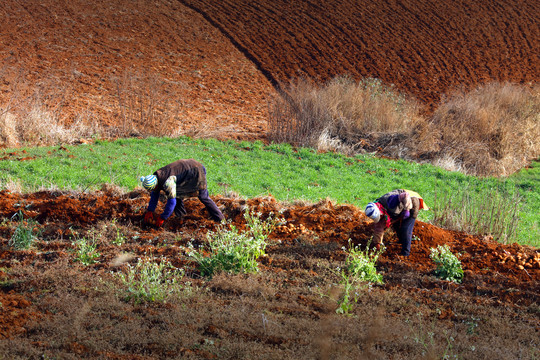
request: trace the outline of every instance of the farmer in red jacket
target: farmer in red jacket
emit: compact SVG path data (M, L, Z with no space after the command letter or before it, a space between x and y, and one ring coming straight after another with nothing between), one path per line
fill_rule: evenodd
M151 192L151 195L147 211L144 216L144 222L149 223L153 220L158 227L162 226L165 220L169 218L173 211L179 218L187 214L183 201L184 198L197 196L207 209L212 219L219 222L224 219L224 216L209 195L207 188L206 175L206 169L201 163L193 159L185 159L176 161L159 169L152 174L145 177L141 177L142 186ZM153 214L156 208L158 203L160 192L163 190L167 198L167 202L161 215Z
M410 190L398 189L387 193L367 205L365 212L367 216L374 220L373 243L378 251L383 245L383 238L385 230L392 226L396 232L402 247L400 255L409 256L410 252L413 228L420 209L428 209L420 195Z

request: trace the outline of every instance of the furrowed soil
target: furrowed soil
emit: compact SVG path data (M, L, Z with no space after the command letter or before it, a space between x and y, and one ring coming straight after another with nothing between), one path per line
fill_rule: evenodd
M384 236L387 248L376 262L385 284L357 286L354 290L357 301L347 315L336 314L338 303L344 292L337 269L343 267L348 247L355 244L365 250L371 235L372 222L356 207L324 200L317 203L280 203L270 196L250 199L213 197L229 222L241 231L246 229L245 208L259 213L262 220L278 213L285 221L270 234L265 256L259 259L259 273L234 275L218 274L212 278L201 277L196 262L189 256L190 246L208 245L207 233L216 229L205 208L196 198L186 200L188 215L181 219L172 216L160 230L144 225L142 220L149 198L147 192L137 191L122 194L109 187L95 193L43 192L22 195L5 191L0 192L0 304L0 351L7 358L82 358L127 359L191 358L270 359L280 357L291 359L336 358L441 358L443 354L457 354L464 358L531 358L537 354L540 329L540 253L537 249L516 245L503 245L489 239L446 230L418 221L415 226L411 257L399 257L400 246L391 230ZM181 281L186 290L161 302L138 303L125 299L126 286L118 282L118 274L135 265L139 258L150 258L157 262L165 261L186 271ZM434 274L435 264L430 258L430 249L445 244L460 258L465 275L461 284L438 279ZM97 256L95 263L85 266L78 261L76 243L82 239L95 240ZM31 250L15 250L10 242L19 227L29 228L37 238Z
M540 7L536 1L468 0L453 2L423 0L362 2L346 0L325 2L306 0L299 1L227 0L222 1L132 0L61 1L47 0L3 0L0 4L0 107L13 111L29 102L47 110L62 123L82 121L116 127L126 126L127 113L142 116L136 102L143 97L151 100L142 114L157 112L174 113L174 122L167 125L171 134L184 133L202 136L249 139L265 138L268 97L275 95L274 85L300 77L307 77L320 81L347 74L355 78L375 77L420 100L428 112L437 106L441 98L457 89L466 89L490 81L507 81L523 84L538 82L540 74L540 24Z
M184 219L170 218L162 230L142 225L142 215L149 199L146 193L136 191L125 194L106 189L96 193L40 192L27 195L0 191L0 359L418 359L456 358L471 359L535 359L540 358L539 249L494 243L491 239L446 230L421 222L416 223L411 257L401 259L395 233L385 235L386 250L376 262L385 284L358 287L352 290L349 315L335 313L344 290L337 268L343 267L349 241L364 248L369 240L371 223L359 208L325 201L316 204L278 203L271 197L248 199L213 197L231 223L244 230L243 212L246 206L266 216L281 211L286 223L271 234L265 256L259 259L259 273L202 277L189 255L189 244L207 244L206 233L217 229L198 200L185 201L189 213ZM429 113L451 91L495 80L527 84L538 80L540 73L540 7L536 1L349 1L280 1L71 0L4 0L0 2L0 118L6 111L16 113L29 104L45 109L63 125L84 121L114 128L126 127L126 112L133 112L139 95L160 103L160 110L176 113L169 134L241 139L265 139L268 98L275 95L275 85L300 76L323 81L337 75L378 78L419 99ZM187 273L180 281L186 290L162 302L138 303L124 299L126 287L117 279L141 258L166 261ZM447 243L461 261L465 272L462 284L439 280L433 274L435 267L429 256L431 248ZM99 255L96 263L86 266L77 261L76 241L95 239ZM37 238L31 250L15 250L11 243L18 228L28 228Z

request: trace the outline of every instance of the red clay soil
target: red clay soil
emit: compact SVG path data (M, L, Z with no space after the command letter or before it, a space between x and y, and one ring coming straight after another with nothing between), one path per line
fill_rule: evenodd
M201 13L232 40L272 81L285 81L300 76L323 80L339 75L348 74L356 78L375 77L413 95L427 104L436 104L442 95L457 87L466 87L493 80L525 83L538 80L540 75L540 24L540 7L537 1L475 0L448 1L410 0L357 1L349 0L318 1L314 0L286 1L242 0L182 0Z
M453 88L467 87L493 80L526 83L538 81L540 74L540 7L537 1L476 0L448 1L413 0L399 1L336 1L197 0L113 1L3 0L0 4L0 106L12 109L33 99L45 105L63 122L70 123L81 118L107 125L121 126L122 108L118 95L134 82L142 89L155 94L156 100L166 100L180 106L174 108L179 118L177 126L170 131L196 132L211 136L219 133L221 137L250 139L264 137L267 117L267 97L274 92L272 84L301 76L322 80L346 74L356 77L375 77L415 96L432 109Z
M177 267L195 267L178 248L156 247L152 242L168 233L193 233L195 238L202 238L205 232L216 228L202 205L197 199L188 199L185 204L190 213L183 219L172 217L165 222L164 229L156 229L142 225L142 216L149 198L146 192L136 191L121 195L106 190L90 194L43 192L23 195L4 191L0 192L0 218L4 220L0 233L3 239L0 248L0 269L8 273L20 266L31 266L38 260L48 262L72 256L69 251L74 232L88 230L103 221L110 223L112 218L119 224L124 224L138 233L137 239L123 245L136 255L150 252L166 257ZM446 230L418 221L413 232L421 240L413 242L411 256L403 259L398 256L400 248L394 233L387 233L385 239L387 249L378 260L377 267L385 279L384 290L402 288L412 293L428 288L436 293L458 293L472 303L482 303L494 306L527 306L540 303L540 253L537 249L516 245L503 245L489 239ZM268 256L261 260L262 271L289 273L299 265L278 256L285 253L295 256L299 240L315 246L332 245L336 250L312 256L344 261L349 238L356 245L365 247L370 236L372 223L361 210L351 205L336 205L329 201L311 204L283 205L270 196L247 200L217 196L215 200L231 223L241 229L245 227L243 212L246 206L266 216L281 211L286 223L278 227L270 236L271 245L267 249ZM27 319L41 316L29 305L33 295L29 293L16 293L9 285L9 274L0 273L3 285L0 295L2 316L0 322L0 336L5 337L20 332ZM430 249L448 243L453 254L459 254L465 274L462 284L438 280L433 276L434 264L429 257ZM35 232L40 232L40 251L16 251L7 243L18 221L18 211L24 212L24 219L37 221ZM100 248L101 262L91 271L108 269L112 260L120 251L119 247ZM403 281L407 276L415 276L412 284ZM540 329L540 319L535 326Z
M170 131L203 132L204 136L251 139L260 137L266 130L266 98L273 90L269 82L245 56L231 44L229 40L200 15L177 1L85 0L63 1L52 0L38 1L2 0L0 7L0 108L15 109L37 99L49 108L57 118L68 124L80 118L111 126L121 126L122 119L119 94L130 89L131 85L153 95L153 101L174 105L180 122Z

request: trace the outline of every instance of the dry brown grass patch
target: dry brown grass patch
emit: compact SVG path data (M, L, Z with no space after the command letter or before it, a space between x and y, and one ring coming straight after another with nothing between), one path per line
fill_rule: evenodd
M316 147L321 150L334 150L344 152L352 152L361 143L360 139L368 139L367 143L370 148L385 147L394 148L397 140L401 140L401 147L406 143L402 140L410 137L414 129L422 124L423 120L418 114L419 109L416 102L399 93L391 86L387 86L377 79L365 79L358 82L344 75L333 79L322 85L318 85L308 80L301 79L282 86L278 97L271 100L269 114L269 138L274 141L291 143L296 145Z
M432 132L438 140L439 148L434 160L476 175L486 176L493 175L508 175L522 168L540 155L540 86L530 88L508 83L491 83L479 87L473 91L456 93L441 104L435 111L431 121Z

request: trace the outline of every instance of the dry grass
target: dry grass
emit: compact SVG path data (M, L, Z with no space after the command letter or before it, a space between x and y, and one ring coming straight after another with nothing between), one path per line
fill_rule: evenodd
M441 104L434 112L430 126L440 146L434 158L438 162L453 159L454 164L450 167L456 167L472 174L485 176L492 175L508 175L522 168L540 155L540 87L529 88L509 83L493 83L481 86L473 91L456 93Z
M468 233L492 236L497 241L505 244L514 239L520 220L519 214L523 204L523 198L517 193L507 194L504 190L490 189L483 189L478 193L466 188L458 193L446 193L436 192L432 209L434 216L432 222L443 228L464 231Z
M444 168L480 176L502 176L510 174L522 168L540 155L540 86L529 87L506 83L492 83L481 86L472 91L456 93L443 102L428 121L419 115L419 104L375 79L368 79L358 82L346 77L338 77L322 85L305 80L299 80L282 87L279 92L279 96L271 100L269 112L269 139L278 142L287 142L295 145L315 147L320 150L341 152L349 154L368 151L389 156L430 162Z
M337 250L328 247L297 244L297 250L286 252L279 246L270 254L276 262L298 264L284 273L272 271L272 267L256 275L219 275L205 283L190 296L176 299L167 304L158 303L138 305L121 300L108 283L111 279L109 271L74 266L66 257L48 261L37 260L32 267L13 269L10 274L20 279L14 286L19 290L30 288L43 290L32 302L33 310L47 315L25 325L26 331L9 339L0 339L0 352L8 359L62 358L67 359L114 359L118 358L147 359L276 359L351 359L355 358L384 359L441 359L445 356L471 359L500 358L513 358L519 353L528 356L537 342L531 325L521 320L522 309L511 307L497 307L473 304L459 292L431 295L430 300L418 301L418 296L400 287L390 290L377 287L363 290L352 317L340 316L335 313L335 304L327 297L321 296L336 280L327 266L335 267L339 262L326 263L326 258ZM451 309L453 320L440 318L441 309ZM410 276L418 279L418 274L395 273L388 276ZM313 266L319 276L312 276ZM433 281L426 277L424 284Z
M400 139L400 145L404 146L409 141L401 141L411 137L413 130L422 125L422 120L418 114L418 104L376 79L367 79L357 82L348 77L338 77L320 86L304 79L299 80L281 88L280 97L272 99L269 112L269 138L274 141L291 143L297 145L316 147L321 150L334 150L350 152L366 143L372 149L382 147L395 152L396 141Z
M25 78L25 72L20 71L19 79L11 82L8 95L1 99L3 107L0 107L0 147L38 146L77 143L92 138L110 138L140 136L177 136L181 133L170 129L180 128L179 110L182 105L181 101L171 96L167 88L168 84L157 76L152 74L146 75L128 72L114 79L117 87L116 103L111 105L111 116L118 120L114 126L104 125L90 109L82 109L76 114L66 114L65 104L70 95L70 89L62 88L52 80L45 80L31 86Z

